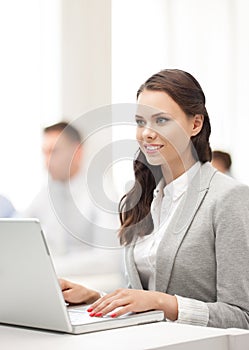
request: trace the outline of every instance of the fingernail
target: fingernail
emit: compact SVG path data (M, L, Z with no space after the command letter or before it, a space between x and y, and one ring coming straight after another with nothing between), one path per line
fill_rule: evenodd
M92 312L93 310L92 306L91 308L90 306L87 310L87 312Z
M91 317L95 316L95 313L93 312L89 314Z
M110 315L113 319L114 318L118 315L115 313L114 313Z
M101 317L102 316L102 312L99 312L94 315L97 317Z

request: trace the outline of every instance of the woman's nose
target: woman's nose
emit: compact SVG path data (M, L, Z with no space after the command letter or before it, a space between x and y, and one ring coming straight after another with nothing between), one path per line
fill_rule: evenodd
M143 136L144 140L148 139L148 140L152 139L152 140L156 138L157 136L157 135L156 131L149 127L145 127L147 128L144 128L143 132Z

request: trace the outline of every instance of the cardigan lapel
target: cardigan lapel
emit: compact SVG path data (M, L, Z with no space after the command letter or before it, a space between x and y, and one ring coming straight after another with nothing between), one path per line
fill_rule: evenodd
M135 244L134 242L129 245L130 246L125 247L125 258L126 268L129 280L129 287L133 288L134 289L143 289L143 288L139 274L137 269L136 266L134 258L134 250Z
M174 263L175 257L183 239L187 232L190 225L208 190L211 179L216 171L209 163L205 163L198 172L191 183L170 223L166 230L157 252L156 271L156 291L166 292Z
M208 190L212 178L216 171L209 163L203 164L198 172L195 176L169 225L160 244L157 252L156 271L156 291L166 292L177 251L189 227ZM125 248L126 267L131 288L136 289L143 289L139 274L134 259L134 247L137 242L133 242Z

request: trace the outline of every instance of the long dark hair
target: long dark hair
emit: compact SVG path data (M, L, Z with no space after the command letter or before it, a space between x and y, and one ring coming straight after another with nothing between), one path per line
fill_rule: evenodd
M139 89L137 93L137 98L143 90L162 91L168 94L180 107L189 118L199 113L204 116L203 126L200 132L191 138L192 144L193 155L196 159L203 163L211 160L212 154L209 142L209 138L211 131L210 120L205 105L205 96L200 85L196 79L190 74L181 70L173 69L166 69L150 77ZM153 166L148 163L143 153L139 151L133 165L135 178L135 183L132 189L126 194L122 198L119 204L121 227L119 233L120 241L122 245L126 245L132 242L133 237L148 235L153 231L153 223L150 211L150 208L153 197L153 192L162 176L161 166Z

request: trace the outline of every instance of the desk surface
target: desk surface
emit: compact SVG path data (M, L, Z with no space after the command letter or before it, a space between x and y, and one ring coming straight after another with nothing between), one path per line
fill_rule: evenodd
M165 322L156 323L129 327L80 335L72 335L34 330L16 327L0 326L0 338L1 350L32 350L51 349L55 350L82 349L124 349L134 350L143 349L198 350L201 348L203 350L243 350L247 350L249 345L249 331L234 329L223 329L200 327ZM232 337L232 347L230 343L230 334ZM247 344L245 348L243 344Z

